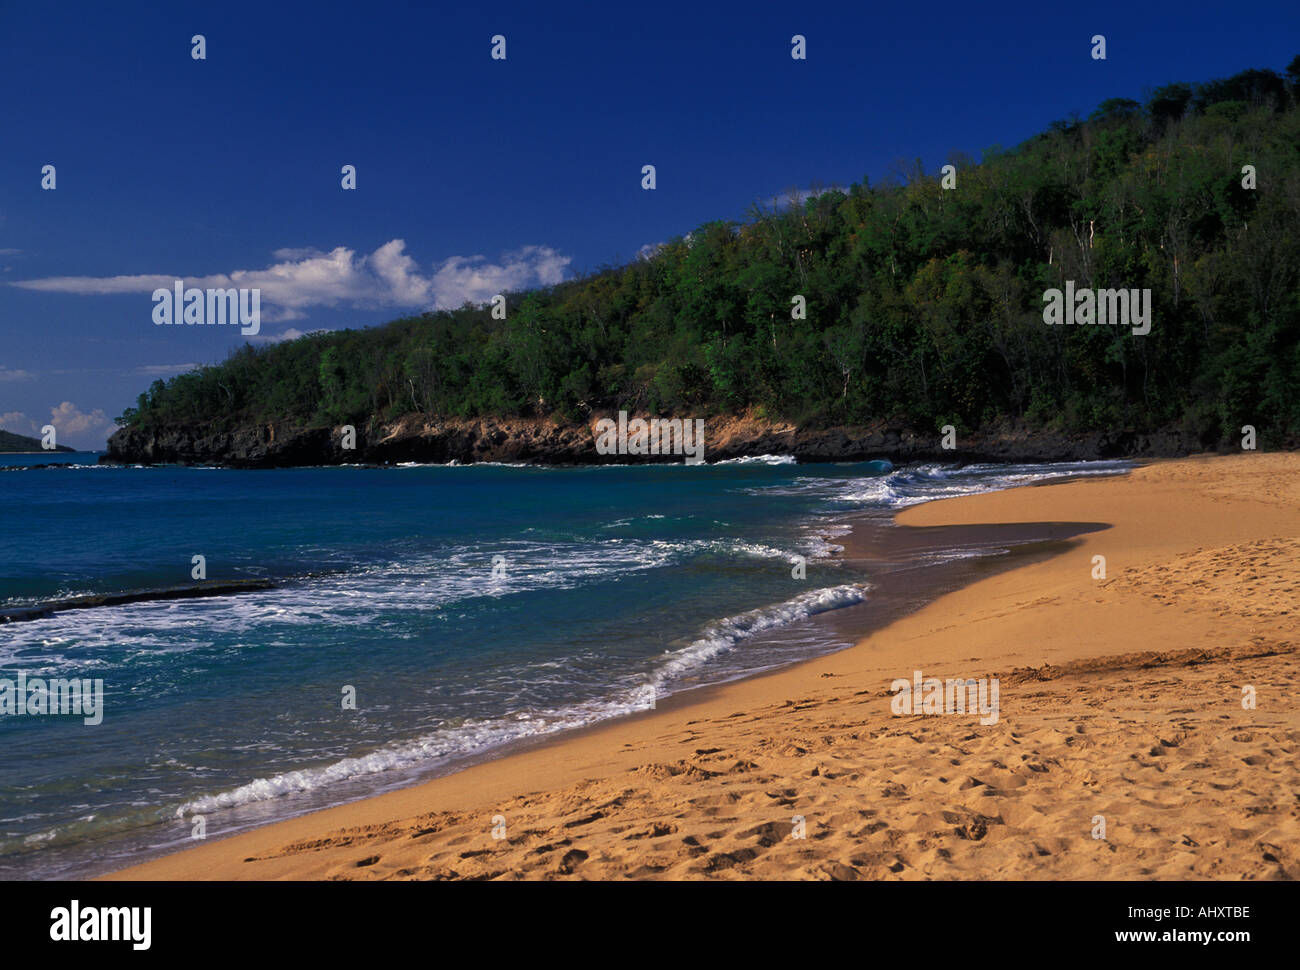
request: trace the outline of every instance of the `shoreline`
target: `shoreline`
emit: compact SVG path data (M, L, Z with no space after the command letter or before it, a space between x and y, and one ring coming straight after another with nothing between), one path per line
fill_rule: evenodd
M602 455L596 450L596 423L612 414L598 409L584 420L560 421L539 417L442 418L412 413L377 426L357 424L351 446L343 448L343 427L310 426L292 421L237 425L219 430L210 426L167 425L119 428L110 438L100 464L179 464L248 469L359 464L376 466L411 462L428 464L498 462L569 467L658 462L654 456ZM882 420L866 425L804 425L746 414L696 417L707 422L709 444L703 455L705 463L769 455L792 455L802 463L889 460L897 464L921 461L953 461L955 452L945 449L933 431ZM1234 446L1232 442L1214 440L1174 427L1063 433L1006 421L974 430L964 437L960 456L968 462L1042 462L1181 457ZM680 455L664 463L678 463Z
M863 636L990 572L997 573L1056 554L1058 545L1079 532L1104 526L1090 522L1079 528L1040 524L1025 527L947 526L936 529L902 530L892 521L899 510L868 509L846 512L839 524L850 531L832 537L841 551L833 557L842 564L872 574L870 595L861 602L818 613L800 622L813 624L825 646L822 652L798 655L769 666L753 668L718 679L683 685L656 698L656 709L661 712L710 698L720 689L750 679L776 675L795 666L849 649ZM255 813L253 817L233 818L226 814L215 822L229 837L334 808L346 806L450 776L483 763L584 736L611 724L654 715L655 708L618 714L575 727L517 737L497 745L457 755L437 766L397 773L385 781L384 774L348 779L358 790L337 794L331 803L311 805L285 805L294 800L277 798L243 804L242 811ZM142 865L190 847L186 834L150 845L136 844L127 854L119 851L130 835L107 842L108 858L92 862L90 878L100 878L129 866ZM971 558L957 557L936 563L926 561L926 551L973 551ZM1026 482L1025 486L1051 485L1096 475L1084 473ZM73 878L78 866L68 862L53 879ZM1121 468L1104 474L1122 477L1129 469ZM173 827L187 833L189 828L178 820ZM774 634L778 645L784 631ZM207 817L210 832L215 819Z
M705 877L780 878L1007 878L988 862L961 870L952 847L906 853L897 848L913 831L864 820L899 802L897 794L862 795L853 825L837 807L866 769L836 772L835 759L862 760L856 745L820 744L808 722L850 712L870 734L887 777L918 774L913 755L919 735L956 733L968 746L1022 744L1008 726L1069 717L1074 699L1057 697L1032 716L1021 693L1028 685L1092 678L1092 691L1106 691L1139 669L1177 670L1179 678L1216 669L1216 659L1259 668L1296 663L1275 590L1247 599L1243 612L1188 609L1191 622L1171 622L1163 604L1162 556L1189 556L1198 563L1205 544L1230 548L1282 542L1270 555L1292 557L1300 523L1293 504L1298 455L1264 454L1182 460L1139 467L1125 477L1055 483L1053 489L1015 489L923 503L897 513L902 526L1109 522L1112 528L1065 539L1066 551L979 579L890 622L848 649L728 683L680 692L654 710L566 732L432 780L217 839L109 874L108 879ZM991 728L960 718L897 719L889 714L889 682L915 666L935 675L1001 675L1008 683L1006 716ZM933 848L947 835L965 848L992 849L992 840L970 838L971 828L1002 833L1034 818L1006 810L990 816L989 792L1017 792L1027 781L1019 775L999 787L981 779L955 802L984 797L978 812L938 796L918 802L914 814L939 827L920 838ZM1074 838L1070 868L1054 878L1088 878L1096 846ZM794 811L827 829L803 840L778 838ZM1296 716L1283 714L1280 725L1269 722L1271 744L1294 745ZM1090 578L1090 556L1110 549L1112 579L1099 583ZM1077 628L1083 615L1098 633L1084 646L1050 627ZM825 804L796 791L812 778L831 800ZM895 835L889 851L873 848L879 830ZM922 770L910 786L949 782ZM1096 603L1066 602L1061 594L1086 591ZM1251 720L1266 708L1215 713ZM505 820L507 837L492 839L495 816ZM1291 861L1252 860L1291 873ZM1131 868L1100 877L1142 877L1143 870ZM1038 869L1026 865L1010 877L1031 877ZM1278 782L1295 786L1295 767ZM768 734L791 734L781 748ZM762 792L744 789L748 780L761 781ZM709 841L728 846L709 855ZM650 825L640 838L625 833Z

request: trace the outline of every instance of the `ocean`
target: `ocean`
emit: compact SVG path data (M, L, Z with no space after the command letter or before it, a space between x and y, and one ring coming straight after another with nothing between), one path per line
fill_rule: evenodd
M0 625L0 680L72 678L103 682L102 722L70 714L0 715L0 876L19 879L89 877L189 844L199 827L208 838L413 783L533 739L638 711L683 690L732 680L852 645L854 626L866 626L882 569L924 571L949 561L1005 555L1006 544L922 545L889 565L843 555L842 540L865 515L885 524L894 510L916 502L1074 476L1116 474L1130 467L1122 462L1022 465L798 464L784 455L712 464L557 468L493 465L299 468L280 470L99 466L96 454L0 456L0 613L19 613L72 599L261 580L262 587L201 598L159 599L74 609Z

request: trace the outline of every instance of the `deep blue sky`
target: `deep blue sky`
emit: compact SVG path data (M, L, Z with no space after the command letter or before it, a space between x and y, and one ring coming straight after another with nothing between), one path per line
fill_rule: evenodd
M977 156L990 145L1012 146L1075 111L1085 115L1107 96L1133 97L1167 82L1205 80L1252 67L1282 69L1300 50L1300 3L1290 0L1227 7L1220 3L1046 3L764 4L683 3L475 5L309 4L293 12L276 3L34 4L0 2L0 427L27 434L54 419L63 444L100 448L117 415L155 378L221 359L243 339L234 327L154 327L149 276L196 280L246 270L263 290L262 340L310 330L366 325L635 258L638 250L717 218L743 218L748 206L795 188L881 179L916 157L932 172L955 150ZM340 167L357 165L358 190L342 191ZM808 60L791 60L790 37L807 36ZM1090 37L1107 36L1107 60L1090 59ZM507 61L489 58L491 36L507 38ZM657 190L640 189L643 164L657 166ZM192 60L190 37L206 35L207 60ZM44 164L57 166L57 189L39 188Z

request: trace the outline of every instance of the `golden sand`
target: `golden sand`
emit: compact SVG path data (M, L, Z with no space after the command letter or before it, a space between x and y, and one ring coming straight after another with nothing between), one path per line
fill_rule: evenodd
M1128 475L950 499L908 509L897 518L903 527L965 523L1104 522L1111 527L1070 541L1062 554L981 580L881 629L849 650L662 705L660 710L577 733L422 785L220 839L117 873L129 879L696 879L968 879L1300 879L1300 454L1250 454L1160 463ZM985 726L977 714L894 716L890 684L918 669L927 676L1000 679L999 719ZM1106 558L1106 579L1093 578L1098 555Z

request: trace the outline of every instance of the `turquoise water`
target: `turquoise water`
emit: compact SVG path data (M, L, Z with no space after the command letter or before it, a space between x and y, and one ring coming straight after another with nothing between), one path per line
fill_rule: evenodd
M635 711L684 688L731 679L847 645L821 620L830 611L871 608L871 567L839 559L837 542L855 514L1063 475L1114 473L1120 464L887 468L879 464L802 465L780 458L702 465L547 468L503 466L348 467L250 471L204 468L95 466L95 456L0 456L0 612L78 596L194 586L193 556L205 556L207 581L266 579L275 587L233 595L82 609L0 626L0 678L75 677L103 680L104 716L97 726L74 716L0 716L0 873L13 879L92 874L189 841L195 816L204 817L208 837L411 782L507 744ZM15 465L67 460L68 468L12 470ZM791 576L801 556L807 577Z

